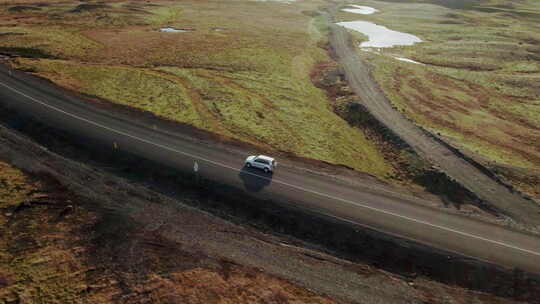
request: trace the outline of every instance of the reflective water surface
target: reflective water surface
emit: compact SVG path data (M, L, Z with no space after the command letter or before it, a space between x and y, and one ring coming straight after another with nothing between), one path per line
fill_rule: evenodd
M350 8L342 9L342 11L359 14L363 14L366 15L372 14L376 12L378 12L378 10L371 7L355 5L350 5L350 7L354 7L355 8Z
M189 30L173 28L174 27L163 27L165 28L160 28L159 32L188 32Z
M343 26L349 29L357 31L367 36L369 40L361 43L359 47L373 47L380 48L411 45L422 41L421 39L414 35L391 30L383 26L378 25L371 22L363 21L351 21L349 22L339 22L338 25Z

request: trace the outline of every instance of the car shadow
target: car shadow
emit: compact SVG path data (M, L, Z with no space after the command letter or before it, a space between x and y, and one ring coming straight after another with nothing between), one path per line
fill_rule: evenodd
M258 192L262 190L262 189L270 184L272 179L272 173L265 173L261 170L252 168L243 167L239 174L239 176L242 180L244 184L245 189L251 192Z

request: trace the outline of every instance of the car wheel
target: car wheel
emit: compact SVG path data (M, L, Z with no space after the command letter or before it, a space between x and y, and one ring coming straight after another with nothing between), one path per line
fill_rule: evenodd
M251 164L250 163L246 163L246 167L251 168Z
M269 171L269 169L265 167L264 170L265 173L268 173Z

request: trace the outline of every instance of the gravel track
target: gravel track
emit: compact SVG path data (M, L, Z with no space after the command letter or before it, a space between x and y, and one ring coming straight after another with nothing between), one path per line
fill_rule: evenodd
M499 212L508 216L513 219L536 227L540 222L540 206L516 193L512 193L506 186L501 184L461 157L442 143L430 137L393 107L371 75L369 67L365 60L356 52L355 47L351 45L350 35L345 28L332 24L330 28L330 44L343 69L350 87L357 95L362 97L360 102L364 105L373 116L413 148L419 155L433 164L450 177L475 194L480 198L496 208Z

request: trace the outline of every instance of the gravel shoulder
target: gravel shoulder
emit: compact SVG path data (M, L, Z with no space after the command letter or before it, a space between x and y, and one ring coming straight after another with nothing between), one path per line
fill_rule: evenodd
M0 251L8 254L0 256L0 301L41 300L73 301L77 300L104 303L149 303L157 301L192 303L206 303L217 301L244 303L444 303L449 299L461 303L518 303L511 300L436 282L417 274L390 273L364 263L355 263L335 257L298 240L284 235L268 234L247 225L238 225L189 206L197 197L194 191L177 186L175 197L164 196L144 185L110 174L94 164L83 164L59 155L0 125L0 162L8 162L22 169L35 180L54 185L39 190L39 199L34 196L10 207L0 208L0 219L6 221ZM199 204L220 206L225 202L206 200ZM46 280L41 280L43 271L51 276ZM36 253L42 253L43 259L34 259ZM86 153L70 147L77 155ZM19 271L25 271L20 281Z

